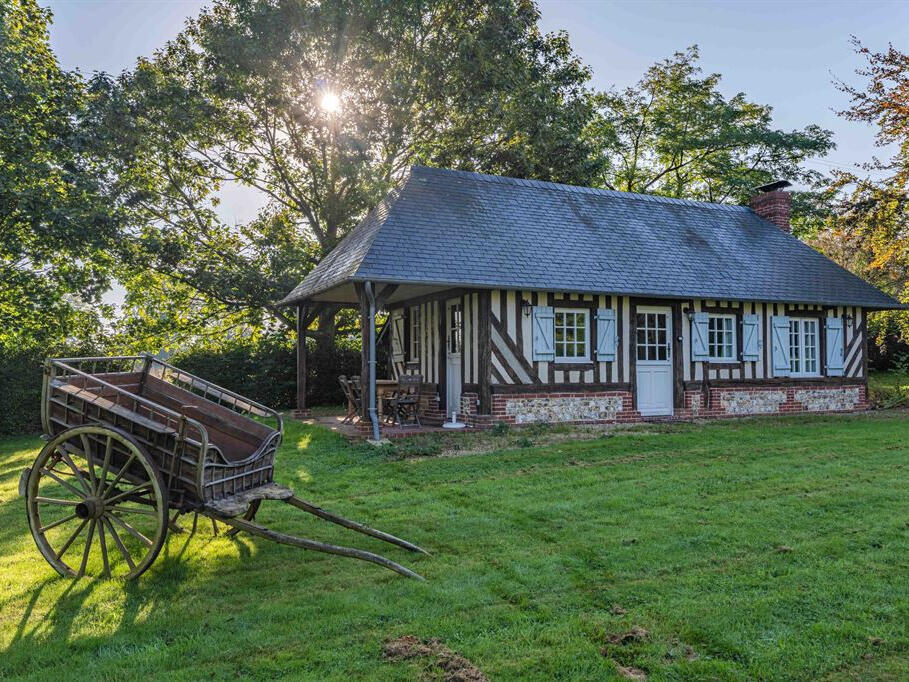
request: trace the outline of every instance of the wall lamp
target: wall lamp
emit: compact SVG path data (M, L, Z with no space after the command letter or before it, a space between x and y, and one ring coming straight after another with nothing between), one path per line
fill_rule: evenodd
M529 317L531 313L532 305L527 299L521 299L521 306L524 316Z

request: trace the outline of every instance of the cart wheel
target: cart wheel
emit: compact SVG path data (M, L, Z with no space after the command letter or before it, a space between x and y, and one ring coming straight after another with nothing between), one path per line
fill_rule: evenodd
M254 521L257 512L263 500L259 499L251 501L241 519L251 522ZM234 538L240 531L238 528L232 528L225 533L228 538Z
M146 453L128 434L113 428L95 425L86 425L70 429L52 438L40 452L29 473L26 486L26 500L29 526L38 548L52 567L62 575L78 578L87 575L134 579L143 573L157 557L166 537L168 521L167 491L159 471Z

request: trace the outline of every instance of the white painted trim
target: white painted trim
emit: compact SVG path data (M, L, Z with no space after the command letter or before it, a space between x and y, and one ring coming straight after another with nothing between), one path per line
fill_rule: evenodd
M737 351L738 336L737 321L737 316L734 314L720 313L708 313L708 341L707 346L709 351L710 347L709 338L709 324L711 319L730 319L732 322L731 326L732 334L732 356L728 357L721 357L708 355L706 362L711 363L731 363L738 362Z
M589 308L556 307L553 311L554 315L553 320L553 338L554 362L561 364L566 363L574 363L579 364L592 362L592 350L590 341L591 311ZM581 357L561 357L557 355L558 344L556 340L555 333L556 326L555 317L560 313L582 313L585 319L584 328L584 343L585 355Z

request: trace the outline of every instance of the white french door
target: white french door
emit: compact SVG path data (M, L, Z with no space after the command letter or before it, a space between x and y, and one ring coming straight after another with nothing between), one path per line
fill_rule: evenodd
M637 402L639 412L644 416L673 415L673 382L671 308L655 307L638 307L636 314L636 330L635 347Z
M461 361L463 338L463 313L460 299L451 299L446 304L446 410L448 417L453 412L459 412L462 386Z

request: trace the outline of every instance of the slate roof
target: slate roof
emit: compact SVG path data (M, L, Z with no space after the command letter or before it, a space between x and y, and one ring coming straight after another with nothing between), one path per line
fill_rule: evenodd
M706 203L465 172L414 166L399 185L282 301L286 304L306 299L353 281L362 281L640 295L655 297L723 299L861 306L881 309L902 307L896 301L759 216L748 207Z

